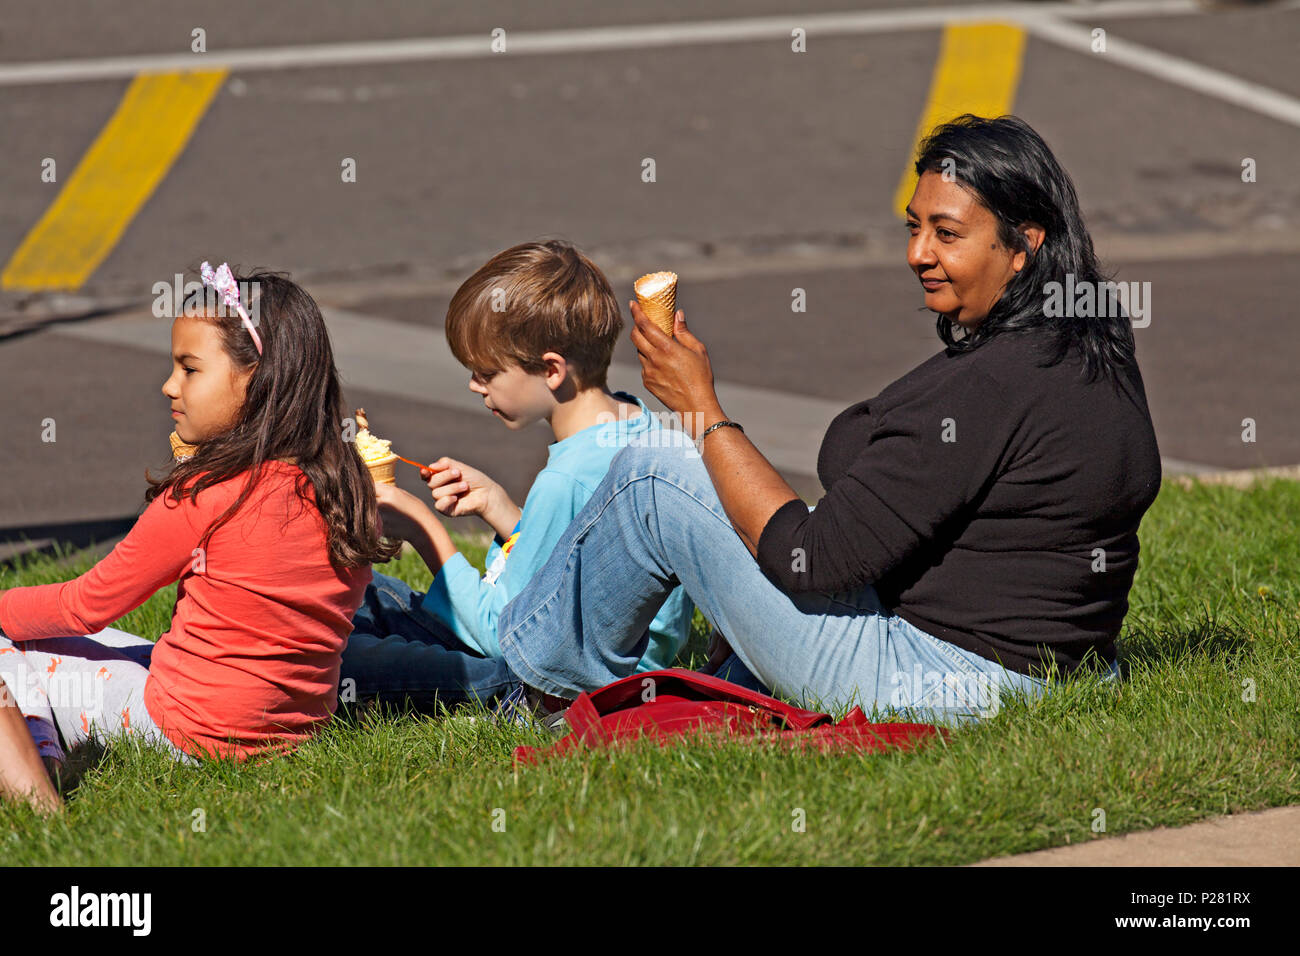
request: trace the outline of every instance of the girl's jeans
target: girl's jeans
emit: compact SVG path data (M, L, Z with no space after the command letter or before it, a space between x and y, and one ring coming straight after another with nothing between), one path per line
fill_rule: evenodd
M196 762L171 742L152 720L143 700L153 642L109 627L89 636L72 636L15 642L0 634L0 673L15 698L41 755L65 760L64 748L73 748L93 737L104 743L118 737L136 738L166 751L183 763Z
M778 694L826 709L857 705L931 721L959 723L996 713L1003 690L1037 696L1047 688L1044 680L1006 670L997 663L928 635L883 608L873 586L843 592L786 594L769 581L732 527L693 442L684 432L664 429L619 452L601 484L566 531L546 564L502 613L499 635L505 661L524 682L547 693L571 697L631 674L645 648L647 628L666 596L679 582L753 675Z
M418 593L401 580L376 571L353 621L353 629L343 654L340 671L340 703L373 700L396 704L409 704L421 712L436 712L440 705L447 706L466 701L490 702L519 683L502 660L483 657L466 646L446 624L422 608Z

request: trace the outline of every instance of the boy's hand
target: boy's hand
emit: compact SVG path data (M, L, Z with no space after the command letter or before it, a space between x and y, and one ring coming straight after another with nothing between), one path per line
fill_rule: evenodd
M484 473L453 459L444 457L429 465L421 468L421 477L425 479L433 495L435 509L440 513L452 517L482 515L491 505L495 496L501 492L500 486Z
M419 541L424 532L420 519L429 514L428 508L420 498L394 485L376 482L376 495L385 538L408 541Z
M725 663L732 653L732 649L723 634L715 628L711 633L707 648L708 659L705 665L700 668L700 672L709 675L716 674L717 670Z

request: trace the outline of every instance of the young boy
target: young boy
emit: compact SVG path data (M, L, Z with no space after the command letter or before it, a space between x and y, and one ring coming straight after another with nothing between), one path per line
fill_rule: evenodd
M422 499L390 485L378 485L386 536L411 541L436 577L423 595L399 580L377 572L356 615L341 667L340 699L406 700L423 709L470 699L489 700L519 685L501 659L496 629L499 613L546 561L555 545L604 476L615 454L633 438L662 427L638 397L607 388L607 371L623 322L616 297L602 272L569 243L557 240L521 244L497 254L461 285L450 302L445 325L447 341L456 358L472 372L469 388L483 397L486 411L514 432L546 419L555 436L546 465L531 486L522 509L486 474L447 457L422 470L439 513L450 516L478 515L495 533L483 577L454 547L445 529ZM646 650L633 669L641 671L670 667L688 637L695 606L680 587L673 591L650 626Z

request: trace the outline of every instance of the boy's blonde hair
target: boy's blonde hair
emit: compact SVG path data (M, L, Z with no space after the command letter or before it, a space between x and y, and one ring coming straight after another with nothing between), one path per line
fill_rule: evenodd
M494 256L459 287L448 306L445 328L447 342L458 361L476 374L501 370L514 364L535 375L547 369L540 356L552 350L566 357L579 389L607 387L607 372L623 322L616 297L602 271L567 240L546 240L516 245Z

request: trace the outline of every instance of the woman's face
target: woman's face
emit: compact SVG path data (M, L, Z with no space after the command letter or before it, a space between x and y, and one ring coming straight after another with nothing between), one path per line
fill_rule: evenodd
M1023 252L1014 253L998 239L996 217L956 181L946 181L939 173L927 172L921 176L906 211L909 233L907 262L923 283L926 308L944 315L972 330L987 316L1010 279L1023 268L1028 256ZM1020 226L1035 250L1042 241L1043 230L1033 223Z
M245 399L247 384L254 370L237 373L223 347L217 327L199 317L180 316L174 320L172 331L173 371L162 387L162 392L170 401L176 430L182 440L197 445L221 433L234 424Z

